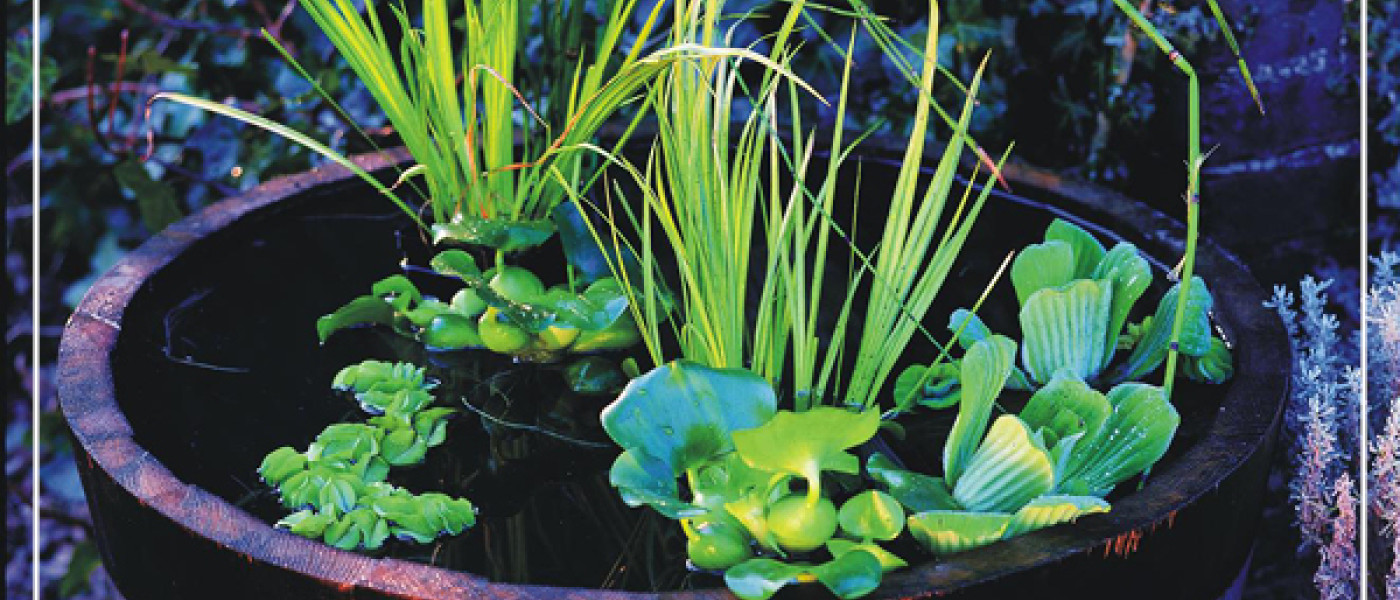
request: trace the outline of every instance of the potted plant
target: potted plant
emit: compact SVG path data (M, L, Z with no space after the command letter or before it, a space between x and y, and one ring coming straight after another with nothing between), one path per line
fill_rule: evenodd
M893 185L877 249L861 248L859 230L838 218L849 156L839 117L824 167L797 119L788 145L776 115L808 93L786 68L787 39L804 6L797 2L767 54L719 49L719 6L677 5L669 45L617 78L621 97L642 89L658 122L656 145L644 167L590 143L573 125L529 162L506 157L514 137L483 131L501 153L426 159L443 136L474 149L476 119L449 137L453 116L474 108L428 107L428 150L415 150L400 183L460 166L463 189L428 184L435 242L468 241L489 251L430 251L385 234L404 224L428 228L408 202L395 223L370 199L343 199L345 173L311 192L298 192L315 174L275 184L172 229L96 286L75 317L62 354L64 410L92 466L83 472L97 519L113 524L103 544L109 570L132 591L190 593L190 576L167 582L137 575L177 546L187 574L245 570L223 593L448 597L466 592L537 596L572 592L506 584L431 566L440 560L516 581L578 586L601 573L634 589L724 583L741 597L764 597L793 582L819 582L838 595L931 593L959 588L972 595L1012 580L1079 568L1065 556L1137 539L1225 482L1251 488L1244 455L1225 461L1213 453L1245 440L1248 458L1266 455L1277 391L1267 389L1268 323L1224 307L1217 316L1236 347L1239 375L1223 399L1191 406L1230 409L1194 423L1190 447L1169 452L1177 412L1161 388L1136 383L1095 391L1091 386L1139 379L1161 362L1186 349L1191 373L1219 376L1233 363L1206 318L1211 297L1190 276L1195 242L1187 239L1186 291L1166 292L1153 320L1128 329L1130 352L1113 353L1151 273L1147 258L1121 243L1108 250L1082 227L1046 219L1045 239L1010 263L1025 351L1017 369L1014 342L982 325L982 296L950 300L951 336L937 340L924 321L945 282L969 283L951 268L994 190L955 181L978 81L973 81L943 157L925 174L922 139L936 109L928 100L935 60L919 69L922 103L901 166L881 170ZM900 430L900 414L953 402L960 405L942 454L943 480L914 454L880 449L879 429ZM540 245L541 232L557 227L569 263L555 292L516 270L507 253ZM285 337L213 326L235 313L248 320L272 288L299 299L309 286L342 296L332 306L279 301L265 331L291 331L323 314L316 326ZM911 541L943 555L1109 508L1102 495L1167 455L1146 489L1083 523L931 561ZM250 487L241 510L203 489L224 467L250 458L270 488ZM432 74L442 63L446 13L425 11L440 35L408 38L406 63ZM582 195L582 152L590 150L631 177L589 197ZM385 193L398 155L341 164ZM183 391L207 394L203 407L164 412L135 400ZM542 552L538 535L572 538L589 549L534 563L520 553ZM988 425L999 392L1008 385L1032 391L1023 408ZM559 359L572 350L624 349L639 338L644 348L633 360ZM1222 269L1208 274L1213 288L1249 299L1249 276ZM346 47L389 47L371 18L362 32L350 20L322 26L364 35ZM441 102L454 77L435 73L413 98L380 102ZM944 348L926 366L901 359L901 349L918 336ZM584 528L548 519L566 508L560 497L612 503L564 517L595 522ZM241 236L267 263L254 268L220 250ZM321 390L331 383L376 417L323 428L358 411ZM405 253L428 266L418 279L383 277ZM497 101L515 94L501 67L471 68L490 73ZM733 58L766 67L749 95ZM732 112L745 95L753 102L730 147ZM362 360L368 355L409 357L434 369ZM575 572L557 565L600 561L626 568ZM284 400L244 404L237 420L215 408L275 395ZM482 531L470 544L438 539L474 525ZM322 234L366 246L313 248ZM253 422L287 448L248 439ZM679 525L617 506L647 504ZM1225 256L1206 245L1207 265L1227 268ZM520 400L511 385L558 398ZM121 528L141 530L157 541L138 545ZM276 513L282 527L317 541L273 531L266 522ZM825 273L833 261L853 267L838 279ZM491 181L519 170L521 187ZM450 464L415 467L432 452ZM273 348L305 348L295 361ZM974 292L998 277L982 272ZM340 217L321 214L333 197ZM216 391L208 378L235 380ZM251 372L282 374L256 383ZM220 232L192 244L188 234ZM449 302L423 290L449 290ZM581 206L572 213L529 212Z

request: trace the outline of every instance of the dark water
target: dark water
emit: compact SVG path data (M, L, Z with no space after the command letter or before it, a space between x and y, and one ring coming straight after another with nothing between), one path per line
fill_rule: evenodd
M426 265L427 250L392 207L353 183L258 213L201 242L150 281L128 308L115 360L117 394L140 442L184 481L206 488L271 524L286 514L255 473L264 454L284 444L302 449L328 424L365 418L353 401L331 392L329 382L338 369L369 358L431 364L430 374L443 382L439 399L471 408L450 424L447 443L429 452L425 466L394 469L390 481L416 492L434 490L469 498L480 510L478 526L460 536L424 546L389 542L387 555L478 573L495 580L569 586L651 590L718 586L718 578L686 572L679 528L648 510L628 509L607 483L606 470L618 453L597 425L597 413L610 398L569 394L555 365L516 364L481 351L429 356L414 344L381 330L338 332L324 347L317 344L314 321L356 295L367 293L373 281L401 271L400 260ZM943 339L948 312L975 300L1007 252L1038 240L1053 215L1032 202L994 196L924 325ZM904 418L909 437L889 443L910 468L935 473L952 412ZM1205 431L1218 400L1218 391L1183 385L1176 402L1185 422L1168 460ZM994 331L1017 335L1015 308L1009 283L1001 282L998 296L980 312ZM860 245L873 244L887 210L866 199L855 238ZM866 165L863 188L865 198L886 198L894 177L878 165ZM911 362L929 362L937 353L932 344L915 340L906 355ZM447 298L453 288L429 275L413 273L425 291ZM550 264L558 249L546 246L521 261L533 267ZM912 546L903 553L915 563L924 559ZM548 283L562 276L542 273ZM1004 407L1019 409L1013 398Z

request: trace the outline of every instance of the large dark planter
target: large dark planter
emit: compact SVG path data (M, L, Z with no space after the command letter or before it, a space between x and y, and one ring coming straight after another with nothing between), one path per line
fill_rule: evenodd
M566 587L494 583L476 575L393 558L373 558L335 549L270 527L267 520L235 506L258 487L254 470L262 455L276 446L304 444L319 428L344 416L346 407L307 400L324 392L332 373L353 358L315 347L314 318L394 269L398 258L393 209L342 169L323 169L269 183L180 222L136 250L95 284L68 323L60 348L58 394L76 442L78 461L106 568L128 598L634 598L645 594ZM1266 297L1243 264L1206 240L1197 263L1217 296L1215 319L1235 349L1237 376L1224 388L1184 388L1176 400L1185 422L1176 444L1141 490L1115 499L1112 512L892 573L873 598L932 597L1218 598L1238 594L1252 545L1287 378L1288 350L1281 324L1259 305ZM976 245L950 287L975 293L1006 251L1034 240L1011 231L1037 232L1051 215L1088 217L1097 233L1125 237L1155 256L1178 256L1182 227L1159 212L1097 188L1066 182L1025 167L1009 170L1012 186L1058 208L998 193L978 224L981 239L1000 244L978 263ZM661 595L674 598L729 597L724 589L702 589ZM296 364L280 358L285 347L310 347L312 359ZM362 162L373 171L405 157L398 154ZM865 179L872 182L884 163L874 158L865 167ZM784 592L810 596L822 590L805 586ZM286 255L287 239L309 251ZM326 300L310 303L297 300L313 291ZM929 327L946 316L935 308ZM378 263L348 257L376 255Z

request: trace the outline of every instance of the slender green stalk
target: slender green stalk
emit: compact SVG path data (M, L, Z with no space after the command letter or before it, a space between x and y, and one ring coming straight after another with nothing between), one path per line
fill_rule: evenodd
M1261 115L1265 114L1264 106L1246 63L1242 56L1239 45L1227 20L1216 0L1207 0L1210 9L1225 39L1236 59L1238 68L1256 106Z
M1194 271L1195 257L1199 232L1200 174L1204 158L1200 149L1200 89L1198 77L1193 67L1153 25L1128 0L1113 0L1138 28L1142 30L1189 80L1188 103L1187 161L1188 181L1186 194L1187 236L1184 256L1180 265L1180 298L1186 299ZM1170 400L1179 354L1179 341L1186 310L1186 301L1179 301L1176 306L1169 349L1165 367L1163 387L1166 395ZM1215 0L1208 0L1210 7L1236 58L1243 77L1261 114L1265 110L1231 31Z

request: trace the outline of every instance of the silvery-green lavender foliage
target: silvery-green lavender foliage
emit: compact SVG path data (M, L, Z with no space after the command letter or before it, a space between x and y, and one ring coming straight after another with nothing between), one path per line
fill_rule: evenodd
M1397 531L1400 527L1400 399L1393 399L1383 405L1389 414L1382 429L1377 431L1371 447L1372 458L1371 479L1368 498L1372 512L1380 526L1383 541L1388 543L1392 558L1385 581L1386 593L1380 596L1390 598L1400 598L1400 535Z
M1383 569L1388 573L1385 579L1385 592L1379 597L1400 598L1400 253L1384 252L1371 259L1373 271L1367 306L1366 319L1368 347L1368 405L1370 409L1372 438L1370 442L1371 463L1368 501L1380 530L1382 543L1373 553L1388 545L1392 561L1389 566L1372 564L1374 569Z
M1335 485L1335 498L1336 514L1332 521L1331 541L1320 549L1320 565L1313 577L1322 600L1348 600L1358 598L1360 566L1357 543L1358 524L1357 511L1358 505L1354 482L1349 472L1344 472L1338 478Z
M1298 311L1293 294L1281 286L1275 287L1273 299L1264 304L1278 313L1289 333L1294 359L1291 396L1285 414L1285 433L1290 441L1289 453L1297 470L1290 486L1302 540L1301 552L1318 551L1322 559L1314 578L1323 599L1356 598L1359 575L1355 486L1355 463L1359 410L1360 370L1354 366L1355 351L1338 336L1339 322L1335 315L1326 312L1328 281L1319 282L1309 276L1300 281Z

